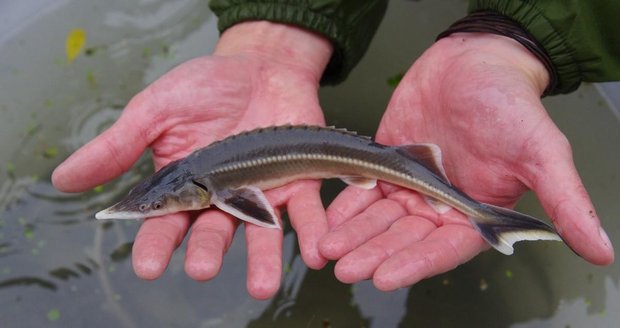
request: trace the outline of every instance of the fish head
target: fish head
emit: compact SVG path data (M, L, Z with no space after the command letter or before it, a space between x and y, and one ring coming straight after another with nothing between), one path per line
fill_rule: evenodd
M176 212L201 209L209 207L211 203L211 193L206 185L194 179L194 175L177 164L172 163L147 178L135 186L124 199L110 207L95 214L97 219L139 219L160 216Z

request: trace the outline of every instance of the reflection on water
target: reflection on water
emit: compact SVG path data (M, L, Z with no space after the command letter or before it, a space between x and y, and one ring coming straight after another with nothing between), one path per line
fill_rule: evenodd
M320 271L307 270L299 256L293 231L285 231L283 285L272 301L257 301L248 297L245 287L246 270L243 231L239 231L225 259L221 274L212 281L203 284L189 279L183 272L184 245L178 248L164 277L151 283L136 279L130 264L131 245L140 222L129 221L97 222L92 214L123 196L137 180L152 170L147 155L123 178L82 194L61 194L48 183L51 170L65 157L114 122L131 96L176 64L192 57L210 53L217 36L214 18L201 0L98 1L28 1L1 2L0 70L0 162L0 321L3 327L60 325L74 327L120 326L265 327L281 326L332 327L459 326L510 327L611 327L620 315L619 267L598 268L587 264L560 245L549 243L519 244L516 256L508 257L490 251L453 271L391 293L378 292L369 282L346 286L333 277L333 264ZM464 13L466 2L454 0L450 4L427 1L391 2L386 19L363 62L344 85L320 91L329 122L371 135L393 88L385 80L406 70L413 58L432 42L435 34ZM573 95L545 100L551 115L574 143L576 162L613 242L620 236L620 221L612 220L620 214L617 191L620 186L620 153L614 141L620 139L619 123L592 86L585 86ZM69 65L64 57L64 38L72 28L83 28L87 33L86 51ZM543 217L543 213L531 194L521 204L522 211ZM326 199L332 198L340 184L328 183Z
M607 311L616 311L620 302L620 290L617 284L611 277L605 277L604 282L605 297L603 309L592 310L592 301L584 297L561 301L552 317L543 319L533 319L526 322L513 325L514 328L535 327L614 327L617 322L617 313L610 313Z

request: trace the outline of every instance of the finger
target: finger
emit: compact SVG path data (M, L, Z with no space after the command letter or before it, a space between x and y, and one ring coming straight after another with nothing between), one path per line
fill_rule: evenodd
M110 128L75 152L55 169L52 175L53 185L59 190L66 192L80 192L104 183L120 175L126 171L133 165L156 136L146 137L151 126L148 120L147 109L152 106L148 97L144 97L143 92L132 99L119 119Z
M316 187L312 189L295 193L290 199L287 206L288 213L293 227L297 233L297 236L302 258L308 267L315 269L321 269L327 263L327 259L320 254L319 249L319 241L328 231L326 215L319 193L319 183L316 181Z
M352 283L371 278L378 266L394 254L412 243L422 240L428 236L431 232L437 228L432 222L424 218L417 216L406 216L393 223L387 231L374 238L347 254L338 261L335 268L335 274L338 279L345 283Z
M404 206L408 214L422 217L430 220L438 226L443 225L440 215L434 209L429 206L427 202L420 193L406 189L395 190L395 192L387 193L384 188L384 193L388 195L387 197L401 204Z
M355 187L347 187L335 198L329 206L326 211L328 227L331 230L335 229L354 216L360 213L373 203L382 198L382 194L380 188L374 188L370 190L367 190Z
M387 230L393 222L407 214L404 208L398 203L392 200L386 199L382 199L370 205L365 211L357 215L337 229L327 234L320 242L319 248L322 255L329 259L338 259L375 236Z
M174 250L182 241L189 227L189 213L183 212L145 220L138 232L135 239L132 250L132 262L134 270L138 277L150 280L155 279L161 276L169 262Z
M247 248L248 271L247 278L247 288L250 295L255 298L261 300L270 298L276 293L280 285L282 270L282 241L283 239L282 230L260 227L253 224L245 223L245 229Z
M212 279L218 274L221 268L224 254L228 249L232 241L237 225L238 220L218 210L208 210L201 214L192 225L190 237L187 244L187 250L185 260L185 272L193 279L203 281Z
M611 243L601 225L592 203L583 185L574 165L570 151L565 151L564 154L550 154L550 158L537 173L533 187L546 211L554 223L559 233L575 252L594 264L605 265L612 263L614 259L614 251Z
M450 270L468 261L480 252L488 247L477 231L469 227L457 225L446 225L435 230L422 241L416 243L396 253L379 266L373 276L373 281L378 290L389 291L414 284L421 280Z

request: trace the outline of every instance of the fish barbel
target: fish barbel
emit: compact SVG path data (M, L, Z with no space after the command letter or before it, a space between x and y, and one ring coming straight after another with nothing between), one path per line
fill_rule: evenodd
M263 227L280 228L279 221L262 191L278 187L299 179L316 179L339 178L348 184L368 189L375 188L377 180L385 181L423 194L433 200L431 204L439 202L462 212L490 245L504 254L512 254L514 242L525 240L562 240L552 226L535 218L512 210L478 202L451 185L445 174L441 161L441 152L435 144L417 144L401 146L388 146L377 143L370 139L345 130L313 126L279 126L258 129L229 137L196 151L185 158L170 163L135 186L122 201L96 214L96 219L135 219L159 216L176 212L208 208L212 205L240 219Z

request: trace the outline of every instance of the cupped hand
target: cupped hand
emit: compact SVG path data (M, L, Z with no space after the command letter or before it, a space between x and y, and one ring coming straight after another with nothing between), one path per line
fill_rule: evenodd
M319 106L317 92L319 80L332 51L328 41L311 33L290 26L263 22L249 22L233 26L223 34L213 55L188 61L167 73L133 98L113 126L77 151L56 169L52 176L53 184L60 190L70 192L83 191L111 180L128 170L147 148L151 148L156 169L226 136L259 127L286 124L324 124L323 114ZM174 250L181 242L192 226L185 261L185 270L189 276L197 280L208 280L216 276L222 266L222 258L232 240L238 220L215 209L209 209L194 217L187 213L177 213L144 221L136 237L133 247L133 267L138 276L145 279L155 279L162 275ZM318 240L327 230L325 215L319 195L319 181L302 181L267 192L267 196L274 206L286 206L293 226L297 232L302 256L308 267L321 268L327 262L318 252ZM248 253L247 289L253 297L261 299L271 297L279 288L282 265L282 231L246 224L246 238Z
M542 64L518 43L504 37L485 34L455 34L437 42L418 59L404 77L395 91L375 137L378 142L394 145L417 143L434 143L440 146L447 175L453 184L479 201L507 207L512 207L526 190L534 190L559 233L574 251L592 263L604 265L613 262L614 250L603 229L573 163L570 144L547 114L539 98L548 83L548 74ZM489 247L470 224L465 216L453 209L441 215L433 211L416 193L382 183L378 189L364 191L350 187L341 193L326 211L331 232L320 242L321 254L330 259L337 259L336 274L340 280L349 283L371 278L378 289L391 290L413 284L420 280L449 270L468 260Z

